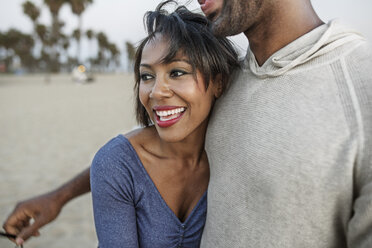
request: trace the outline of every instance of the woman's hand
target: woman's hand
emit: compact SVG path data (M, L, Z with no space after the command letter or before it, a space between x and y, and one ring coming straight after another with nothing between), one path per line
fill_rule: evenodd
M71 200L90 191L90 168L87 168L79 174L56 190L50 192L18 203L12 213L8 217L6 221L4 222L3 227L8 233L18 235L15 241L19 246L25 241L32 236L40 236L39 229L54 220L59 214L64 205Z
M40 236L39 230L40 228L54 220L59 214L64 204L64 203L59 200L57 192L53 191L53 192L41 195L18 203L12 213L8 217L4 223L3 227L8 233L12 234L17 235L15 242L19 245L23 244L26 240L32 236Z

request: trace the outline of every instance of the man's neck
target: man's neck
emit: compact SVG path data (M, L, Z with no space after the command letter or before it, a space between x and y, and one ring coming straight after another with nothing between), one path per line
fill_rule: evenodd
M315 28L323 24L323 23L317 15L310 4L305 1L300 1L297 0L293 1L277 1L279 6L276 6L270 14L266 13L262 19L245 32L245 34L249 41L251 51L252 51L259 65L263 65L270 56L293 41L314 29Z

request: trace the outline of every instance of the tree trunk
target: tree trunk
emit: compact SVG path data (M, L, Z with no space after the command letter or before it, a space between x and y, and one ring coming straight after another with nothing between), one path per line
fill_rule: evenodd
M58 72L59 70L59 62L57 56L57 48L59 37L59 23L58 14L52 14L52 41L51 57L50 72Z
M76 56L78 63L81 63L81 57L80 59L81 51L81 44L82 28L82 14L81 14L79 15L78 16L78 27L79 33L80 35L78 40L77 41L77 52Z

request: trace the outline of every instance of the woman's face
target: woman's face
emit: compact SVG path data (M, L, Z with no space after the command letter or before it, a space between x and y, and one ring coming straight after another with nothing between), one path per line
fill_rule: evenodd
M187 57L180 53L175 56L168 64L162 61L168 51L168 42L158 34L155 38L147 43L143 50L140 66L140 74L139 97L142 104L145 108L156 127L160 137L167 142L177 142L183 140L191 135L196 135L196 137L204 138L204 134L207 126L208 116L213 104L215 97L218 92L215 85L211 82L207 90L200 72L198 70L194 71Z

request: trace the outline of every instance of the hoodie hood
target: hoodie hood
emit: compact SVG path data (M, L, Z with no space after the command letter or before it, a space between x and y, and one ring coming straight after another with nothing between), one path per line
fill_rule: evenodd
M297 66L331 51L332 50L345 44L358 40L366 40L357 32L346 28L336 20L334 20L322 25L297 39L275 53L261 66L259 66L252 51L248 49L244 67L249 69L258 77L262 78L279 76L287 72Z

